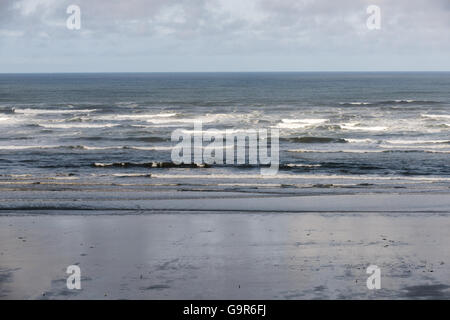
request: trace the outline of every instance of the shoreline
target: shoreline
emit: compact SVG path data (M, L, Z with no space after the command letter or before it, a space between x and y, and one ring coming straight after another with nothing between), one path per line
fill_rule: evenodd
M0 203L0 216L10 213L22 214L26 212L53 212L57 214L73 211L98 212L127 211L163 213L168 212L227 212L256 213L295 212L299 213L324 212L359 212L412 213L416 212L429 213L450 213L450 198L447 193L372 194L336 195L277 196L271 195L249 194L244 197L238 197L237 193L232 195L221 192L196 193L197 196L178 197L185 192L168 191L165 199L155 198L133 197L133 193L116 192L114 196L117 200L109 200L114 197L110 193L107 198L98 199L90 198L95 192L88 194L84 194L84 198L75 192L65 191L51 191L46 193L41 193L38 198L22 198L10 199L6 194ZM57 198L50 196L56 194L64 194L64 197ZM18 197L19 191L14 191L10 193Z

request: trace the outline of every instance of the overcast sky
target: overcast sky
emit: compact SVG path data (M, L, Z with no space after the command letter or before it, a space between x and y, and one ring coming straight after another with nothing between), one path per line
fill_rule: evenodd
M413 71L450 71L450 0L159 0L0 0L0 72L123 72L208 71ZM81 7L81 30L70 30L66 28L67 8L71 3ZM381 7L381 30L369 30L366 25L367 17L366 8L373 4Z

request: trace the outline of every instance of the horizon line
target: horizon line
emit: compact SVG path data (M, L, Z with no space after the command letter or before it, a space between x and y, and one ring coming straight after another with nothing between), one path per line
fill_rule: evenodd
M338 71L334 70L312 71L266 71L260 70L262 71L88 71L72 72L68 71L48 72L0 72L0 75L25 74L144 74L181 73L225 73L449 73L450 70L444 70L440 71L432 70L382 70L378 71L370 70L356 70L352 71L340 70Z

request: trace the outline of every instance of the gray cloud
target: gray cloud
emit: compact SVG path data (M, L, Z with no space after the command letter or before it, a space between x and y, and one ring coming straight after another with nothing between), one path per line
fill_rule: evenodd
M135 71L292 70L380 70L384 69L413 70L450 70L450 4L448 0L342 0L338 1L316 0L132 0L125 1L110 0L3 0L0 4L0 71ZM367 15L364 9L371 4L380 5L382 12L382 29L375 31L368 30L366 26ZM65 26L67 16L66 9L71 4L80 5L82 13L82 30L70 31Z

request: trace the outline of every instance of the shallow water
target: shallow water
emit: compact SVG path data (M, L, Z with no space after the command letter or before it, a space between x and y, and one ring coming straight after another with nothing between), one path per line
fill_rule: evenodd
M0 252L2 256L0 268L0 298L5 299L446 299L450 298L449 267L450 259L448 247L435 244L448 243L450 220L448 215L423 214L387 216L383 214L345 214L337 212L331 214L317 213L307 214L268 214L260 213L230 214L167 214L136 216L72 216L68 215L29 217L0 217ZM74 264L81 267L81 290L68 290L66 286L66 267ZM381 270L381 290L368 290L366 284L367 277L366 268L370 265L377 265Z

